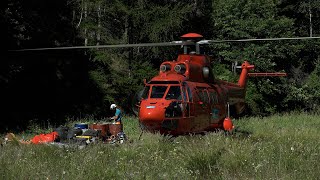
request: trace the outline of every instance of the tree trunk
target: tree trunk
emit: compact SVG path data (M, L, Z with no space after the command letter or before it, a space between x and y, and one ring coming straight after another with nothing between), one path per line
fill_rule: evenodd
M311 5L310 0L309 1L309 23L310 37L314 36L312 34L312 16Z
M97 41L96 45L99 45L100 44L101 36L101 5L99 2L98 7L97 13L98 17L98 28L96 34L97 32L97 36L96 39L97 37Z
M87 27L85 27L84 30L84 37L85 41L84 39L84 45L87 46L88 44L87 29ZM85 1L84 6L84 19L86 23L87 17L87 4Z

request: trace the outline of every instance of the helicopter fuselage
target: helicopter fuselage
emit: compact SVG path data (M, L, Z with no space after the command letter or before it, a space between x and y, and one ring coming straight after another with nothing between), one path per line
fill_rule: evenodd
M177 61L165 61L160 67L159 75L153 78L147 83L145 83L145 88L140 102L139 117L140 124L143 129L152 132L159 132L163 134L169 134L176 135L192 133L197 133L207 131L212 131L218 128L224 128L223 123L228 114L227 104L234 106L237 113L241 113L244 108L245 86L247 70L254 67L248 64L243 67L243 72L238 83L231 83L215 79L213 75L209 57L204 55L188 54L183 54L178 57Z

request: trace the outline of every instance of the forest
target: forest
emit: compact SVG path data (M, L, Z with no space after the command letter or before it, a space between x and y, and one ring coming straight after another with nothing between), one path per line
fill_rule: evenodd
M92 116L99 119L108 116L110 103L117 103L124 109L126 114L132 114L130 108L134 94L143 87L143 79L149 79L158 73L159 66L163 61L175 59L180 51L179 47L151 47L92 49L80 49L33 51L15 51L20 49L120 44L153 43L179 40L180 36L189 32L201 33L205 38L217 40L294 37L320 37L320 0L187 0L183 1L169 0L158 1L154 0L108 0L62 0L48 1L32 0L28 1L16 0L9 0L1 3L0 23L3 30L6 26L7 32L0 33L2 42L0 68L0 92L1 117L0 131L11 129L21 129L31 122L58 124L69 118ZM317 111L320 104L320 39L311 40L261 41L252 42L220 43L210 45L210 55L213 60L212 65L216 76L224 80L235 81L239 76L230 70L233 62L247 60L256 66L255 72L285 72L289 75L284 78L275 77L251 78L247 90L247 114L254 116L267 116L271 114L294 111Z

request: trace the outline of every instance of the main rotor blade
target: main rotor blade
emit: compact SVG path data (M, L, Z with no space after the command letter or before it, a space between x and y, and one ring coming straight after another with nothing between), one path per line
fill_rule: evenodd
M42 48L32 48L13 50L8 50L11 51L15 51L13 52L22 51L35 51L54 50L58 50L79 49L94 49L94 48L98 49L103 48L119 48L140 47L152 47L167 46L188 45L193 45L196 43L193 41L172 41L172 42L152 43L129 44L125 44L105 45L85 46L78 46L62 47ZM289 40L301 40L316 39L320 39L320 37L294 37L292 38L274 38L254 39L248 39L228 40L202 40L197 42L197 44L210 44L215 43L234 42L240 42L261 41L268 41Z
M320 39L320 37L293 37L291 38L271 38L255 39L246 39L230 40L202 40L197 43L201 44L205 44L216 43L233 42L242 42L259 41L271 41L288 40L303 40L316 39Z
M97 48L95 49L106 48L118 48L137 47L148 47L167 46L171 46L184 45L188 45L192 44L192 42L174 41L170 42L156 43L149 43L131 44L124 44L108 45L104 45L86 46L80 46L62 47L43 48L33 48L14 50L8 50L11 51L35 51L52 50L59 50L78 49L92 49Z

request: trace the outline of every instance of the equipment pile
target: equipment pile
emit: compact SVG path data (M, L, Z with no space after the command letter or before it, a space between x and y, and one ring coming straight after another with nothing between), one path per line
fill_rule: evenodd
M82 146L87 145L91 143L95 143L99 142L111 144L119 143L120 144L124 143L128 139L123 131L123 127L122 124L111 123L91 124L80 123L71 128L63 126L56 128L53 132L45 134L40 134L35 136L29 140L23 140L25 139L17 140L16 136L12 133L9 133L5 136L4 143L5 144L11 141L18 142L22 144L55 144L60 146L77 145Z

